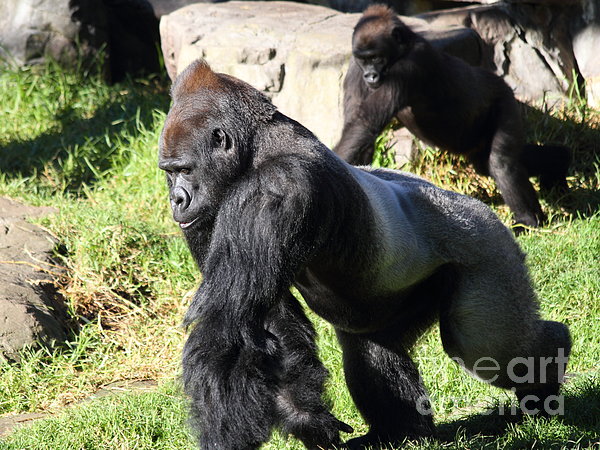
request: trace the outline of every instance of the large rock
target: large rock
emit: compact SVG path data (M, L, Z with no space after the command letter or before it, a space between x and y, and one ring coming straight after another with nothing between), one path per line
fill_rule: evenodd
M233 1L228 3L191 5L162 17L160 26L163 55L168 72L172 79L196 58L204 57L214 69L240 78L269 95L281 111L309 128L328 146L334 145L340 137L343 120L343 98L342 85L351 55L351 34L361 14L344 14L324 7L287 2L245 2ZM406 23L429 39L437 46L464 58L478 65L482 57L479 38L473 31L463 27L431 27L421 19L405 17Z
M72 19L74 10L70 5L71 0L1 0L0 5L0 57L11 60L18 64L33 63L38 62L49 56L58 61L64 63L74 60L77 55L77 49L75 43L82 27L81 22ZM89 29L89 41L81 43L83 51L89 51L88 42L91 42L92 46L97 45L102 41L102 37L98 37L96 29Z
M584 0L582 7L582 14L577 16L572 30L573 36L573 47L574 55L578 65L579 70L586 83L586 93L589 104L594 107L600 108L600 4L600 0Z
M29 207L7 199L0 198L0 356L10 359L17 359L19 351L25 347L41 344L49 345L54 341L65 340L68 327L66 310L54 286L54 276L61 272L52 263L52 252L56 243L46 231L25 221L25 218L50 213L52 209Z
M491 5L458 8L451 10L426 13L419 16L433 25L440 26L466 26L476 31L485 42L486 58L491 64L490 68L503 78L513 89L518 99L530 104L538 104L544 101L551 106L568 99L572 84L585 80L588 101L592 105L600 105L600 58L598 52L600 41L600 0L532 0L480 1Z

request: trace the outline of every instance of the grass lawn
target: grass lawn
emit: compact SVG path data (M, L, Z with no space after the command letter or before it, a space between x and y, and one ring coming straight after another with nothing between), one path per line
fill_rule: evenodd
M51 65L29 69L0 69L0 194L31 204L55 206L61 212L37 221L60 240L56 258L68 270L59 285L79 326L67 343L52 350L26 350L19 363L0 361L0 416L34 411L52 413L52 417L19 429L0 441L0 449L194 449L194 441L186 428L186 405L178 383L180 351L186 335L179 324L200 277L178 229L171 220L164 177L157 168L157 140L169 105L168 82L163 79L132 80L108 87L93 73L68 74ZM545 317L569 324L574 344L564 396L565 415L549 419L510 420L504 414L515 400L507 393L473 379L452 363L442 350L437 329L430 330L413 351L434 404L439 440L407 444L408 448L582 448L600 445L600 113L589 110L574 92L573 101L551 116L533 110L528 116L528 133L531 140L553 140L575 148L573 171L569 177L570 195L545 197L542 204L552 221L548 227L520 236ZM491 179L476 176L462 160L425 148L407 170L423 175L438 185L480 198L493 207L506 224L511 220ZM341 355L331 327L311 314L318 332L321 356L330 371L327 395L336 415L361 433L367 431L347 392L341 370ZM116 381L155 379L159 387L149 392L129 392L81 402L97 390ZM294 440L276 433L265 449L294 449L303 447ZM392 165L382 143L377 162Z

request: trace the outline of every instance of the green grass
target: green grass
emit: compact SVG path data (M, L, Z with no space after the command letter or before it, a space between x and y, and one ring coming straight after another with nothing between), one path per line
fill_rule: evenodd
M193 440L185 426L185 412L186 406L177 389L171 385L160 388L155 392L143 394L128 394L108 396L67 410L59 417L40 421L13 435L8 442L0 443L0 448L19 450L23 449L56 450L89 449L176 449L192 448Z
M164 178L156 166L158 137L169 103L165 79L130 80L108 87L92 72L66 73L53 65L28 69L0 70L0 194L33 204L57 206L59 213L37 221L58 238L57 263L68 269L59 286L79 327L65 344L52 349L25 350L19 362L0 361L0 415L28 412L49 412L52 417L21 429L0 441L0 449L193 449L194 441L186 427L186 402L179 390L179 358L185 334L179 323L200 277L177 228L170 219ZM552 221L549 226L517 238L525 251L545 317L569 323L574 343L565 393L565 417L509 421L498 412L510 408L512 398L504 392L475 380L455 366L443 352L436 328L422 338L413 352L433 401L440 439L423 443L407 443L408 448L584 448L600 442L600 180L598 115L576 97L563 111L548 116L534 110L528 113L529 139L559 141L576 149L574 167L568 181L573 191L565 197L547 196L542 202ZM491 179L477 176L462 160L425 147L416 161L405 167L442 186L481 198L493 207L508 225L511 220ZM330 372L327 395L336 415L362 433L367 429L353 405L343 379L340 352L331 326L310 314L319 333L320 355ZM121 394L79 402L112 381L157 379L159 386L154 392ZM265 449L302 449L297 441L276 432ZM393 166L393 155L377 152L378 165Z

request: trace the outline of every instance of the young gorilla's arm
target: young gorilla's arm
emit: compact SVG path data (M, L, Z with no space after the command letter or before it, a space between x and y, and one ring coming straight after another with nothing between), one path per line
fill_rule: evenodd
M371 164L374 152L375 140L393 118L397 111L397 102L393 95L394 90L384 88L370 91L361 84L362 72L353 61L344 84L344 124L340 140L333 150L342 158L349 163L357 165L367 165ZM355 77L359 77L359 84L352 81ZM356 86L362 87L355 94Z

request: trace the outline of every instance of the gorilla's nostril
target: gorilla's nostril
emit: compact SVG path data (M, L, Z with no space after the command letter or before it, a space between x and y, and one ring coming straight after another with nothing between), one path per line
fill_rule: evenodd
M184 188L180 187L175 187L172 192L171 199L173 205L178 207L178 209L183 210L187 209L191 201L190 197L188 193Z
M378 74L374 73L366 73L364 77L366 82L371 83L375 83L377 82L379 78Z

